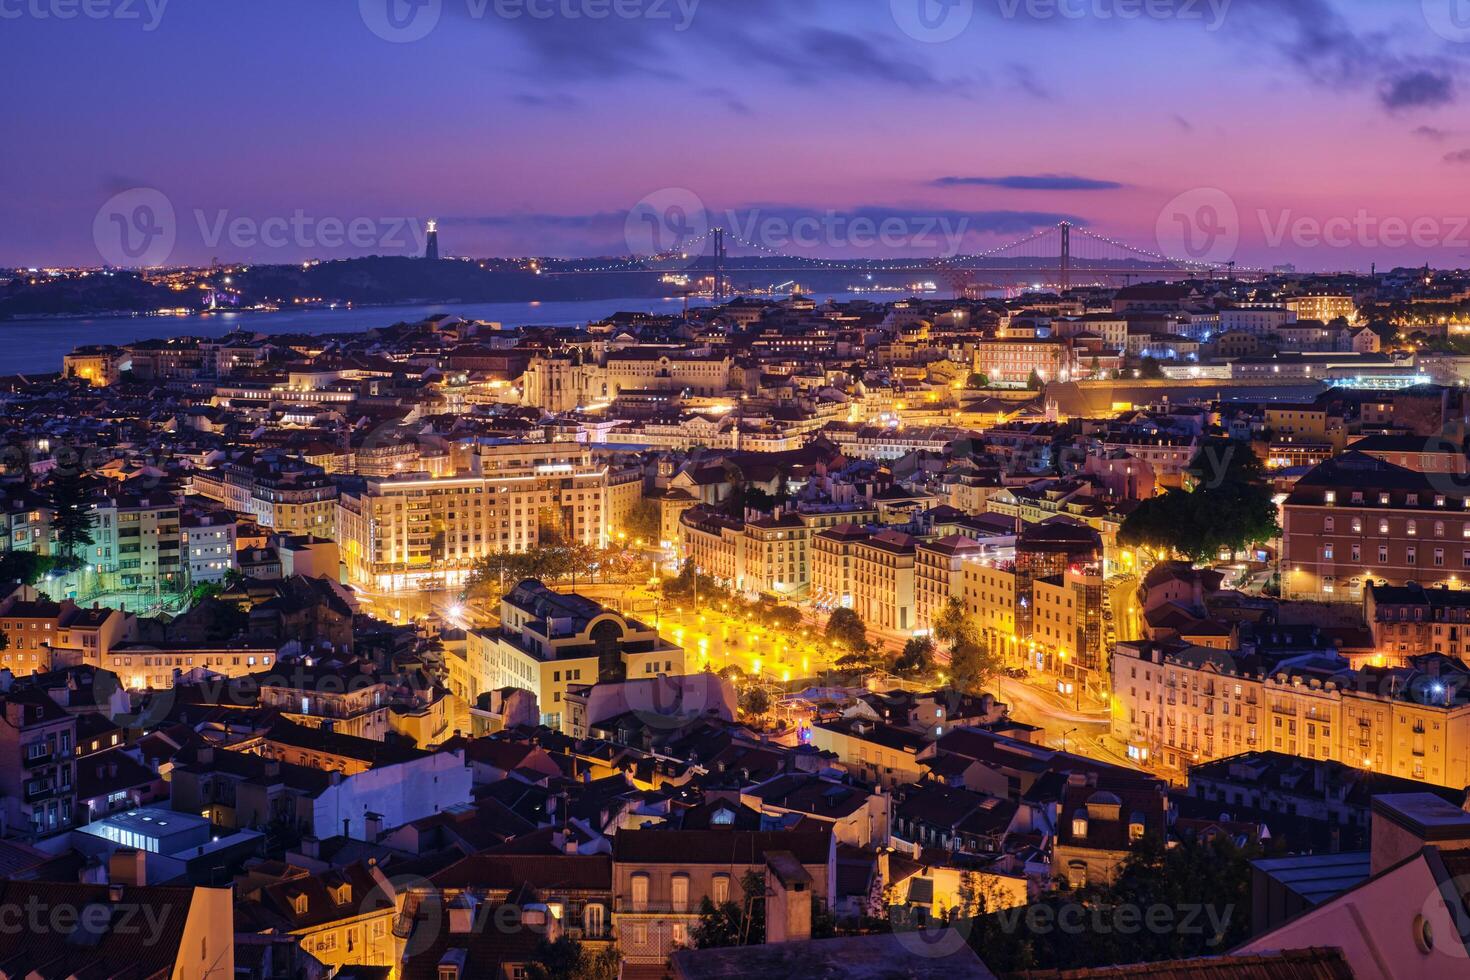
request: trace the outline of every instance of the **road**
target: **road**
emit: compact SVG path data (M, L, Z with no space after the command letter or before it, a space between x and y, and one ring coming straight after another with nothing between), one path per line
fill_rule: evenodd
M1084 699L1082 707L1078 708L1074 699L1065 698L1027 681L1003 677L996 680L997 693L1010 707L1010 715L1018 721L1043 728L1043 744L1109 763L1135 769L1140 768L1110 743L1111 721L1106 707L1089 708L1092 699Z

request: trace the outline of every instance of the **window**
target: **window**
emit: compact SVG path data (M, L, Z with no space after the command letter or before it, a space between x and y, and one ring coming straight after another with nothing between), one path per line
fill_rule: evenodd
M717 906L721 905L729 901L730 893L730 876L726 874L718 874L713 876L711 886L711 902Z
M583 916L584 933L587 938L600 938L605 935L606 927L606 908L600 904L592 903L585 906Z
M647 911L649 886L649 879L646 873L635 873L631 879L631 900L634 911Z
M1072 819L1072 833L1074 837L1081 839L1086 839L1088 830L1088 822L1085 815L1079 813Z
M671 903L673 911L679 912L688 911L689 883L689 876L685 874L674 874L671 879Z

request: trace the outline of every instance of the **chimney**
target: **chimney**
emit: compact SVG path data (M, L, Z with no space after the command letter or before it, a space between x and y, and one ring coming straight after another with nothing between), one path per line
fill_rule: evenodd
M383 815L372 812L368 812L364 814L365 830L365 839L369 842L376 842L381 835L383 828Z
M477 900L466 893L462 893L451 901L449 912L450 935L469 935L473 932L476 915Z
M1417 853L1427 845L1432 845L1443 851L1470 849L1470 814L1432 793L1381 794L1371 799L1370 870L1375 876Z
M810 940L812 925L812 877L791 851L771 851L766 854L767 928L767 943L780 943Z
M307 835L302 837L299 847L301 854L305 857L315 860L320 860L320 840L316 837L311 835Z
M146 852L132 848L120 848L111 855L108 866L108 878L111 885L118 894L112 901L120 901L122 886L142 886L146 884Z

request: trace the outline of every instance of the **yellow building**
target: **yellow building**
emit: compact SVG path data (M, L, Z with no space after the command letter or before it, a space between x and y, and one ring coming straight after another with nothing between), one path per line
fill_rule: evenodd
M615 471L594 462L589 451L568 443L514 443L482 447L471 474L442 478L417 475L368 480L361 490L344 493L338 502L337 535L351 582L384 590L409 590L433 582L462 584L479 558L498 551L522 552L537 546L550 531L569 541L600 547L609 545L609 530L624 523L641 496L642 476L635 470Z
M568 687L685 673L684 650L663 640L652 627L622 615L580 595L556 593L533 579L519 584L502 599L500 629L471 631L466 645L472 702L482 692L509 687L527 690L535 694L543 725L564 730L570 720L562 705Z
M952 598L962 596L965 569L983 550L982 545L973 539L956 535L917 544L915 550L915 612L918 628L932 631L935 620Z
M1272 669L1255 658L1206 648L1138 642L1116 644L1112 665L1114 736L1127 744L1130 757L1166 772L1183 773L1191 764L1261 749L1325 760L1440 785L1462 787L1470 784L1470 668L1438 653L1409 658L1409 667L1360 670L1302 667Z
M1338 319L1344 319L1350 324L1356 323L1358 316L1357 305L1351 295L1305 295L1287 298L1283 303L1284 307L1296 314L1298 320L1314 320L1328 325Z
M172 690L177 676L198 669L231 678L241 677L273 666L276 658L276 647L212 647L184 644L151 644L130 642L120 644L103 652L98 663L103 669L112 671L128 690Z
M908 535L895 531L885 531L862 538L853 543L852 607L867 626L892 633L908 633L916 629L915 604L915 540Z
M106 387L118 383L120 375L120 364L124 353L118 348L105 345L90 345L77 348L63 357L63 376L83 380L95 387Z
M404 899L391 880L373 865L357 864L339 870L287 879L262 888L257 902L267 911L284 921L287 934L298 937L301 948L331 969L354 965L391 967L396 977L400 943L393 934L393 924Z
M916 758L929 743L917 733L882 723L860 718L843 718L814 724L811 729L811 745L816 749L833 752L849 772L888 788L918 782L926 769Z

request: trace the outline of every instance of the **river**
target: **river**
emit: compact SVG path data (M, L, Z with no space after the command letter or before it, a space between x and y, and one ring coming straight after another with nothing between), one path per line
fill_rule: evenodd
M89 344L123 344L140 340L175 336L220 337L238 329L268 334L318 334L362 331L399 322L418 322L438 312L501 323L508 327L536 325L553 326L581 325L620 311L676 313L683 309L684 299L639 297L572 301L384 306L266 312L221 312L183 316L127 316L0 321L0 375L60 372L64 355L79 346ZM814 293L815 300L867 298L877 302L900 300L902 293ZM711 299L690 298L690 307L711 305Z

